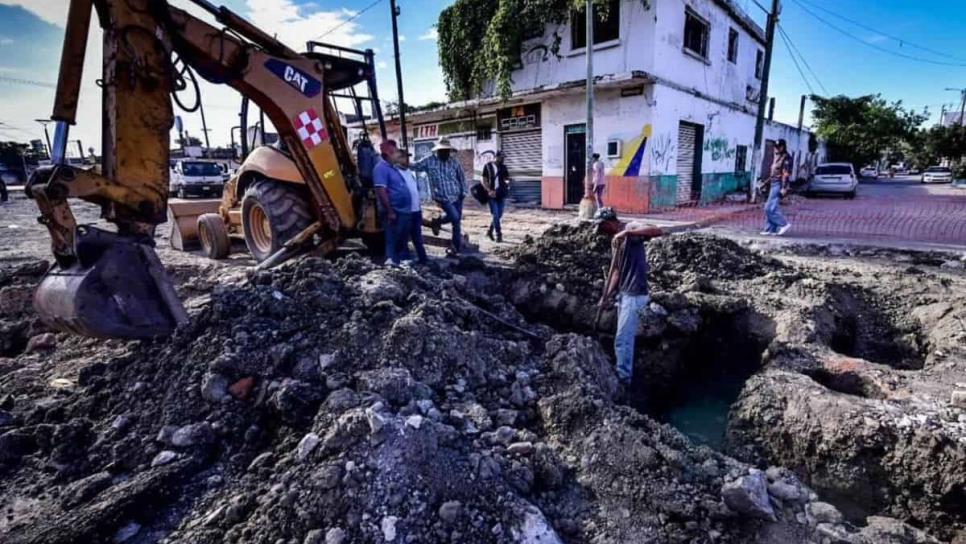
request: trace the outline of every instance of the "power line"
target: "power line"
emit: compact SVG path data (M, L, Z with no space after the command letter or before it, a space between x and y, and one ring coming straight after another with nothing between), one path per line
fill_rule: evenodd
M816 4L808 0L801 0L815 8L820 10L863 29L898 42L902 46L907 45L914 48L937 55L961 61L966 60L960 57L919 45L906 39L888 34L880 30L860 22L852 19Z
M784 32L779 32L779 34L789 52L795 66L805 84L808 89L810 94L815 95L814 90L811 85L809 81L806 77L794 53Z
M315 38L317 40L322 39L322 38L340 28L346 24L354 20L381 2L383 0L376 0L352 16L348 18L332 28L320 35Z
M812 76L813 78L826 95L830 94L816 73L811 67L806 58L794 43L783 26L779 25L778 28L786 43L794 51L793 56L796 52L807 70Z
M55 84L51 83L19 78L13 78L5 76L0 76L0 82L12 83L16 84L27 85L46 88L56 88Z
M848 37L866 46L879 51L899 57L914 61L938 65L949 66L966 67L966 63L954 63L922 58L890 50L865 41L838 26L812 11L799 0L793 0L800 8L810 15L831 28Z

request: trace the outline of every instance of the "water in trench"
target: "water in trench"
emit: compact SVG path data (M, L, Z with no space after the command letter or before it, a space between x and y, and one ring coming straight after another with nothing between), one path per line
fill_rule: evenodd
M745 382L751 374L747 372L709 374L689 381L686 387L685 395L672 403L656 414L658 420L672 425L697 444L706 445L717 450L723 449L730 408L740 394Z

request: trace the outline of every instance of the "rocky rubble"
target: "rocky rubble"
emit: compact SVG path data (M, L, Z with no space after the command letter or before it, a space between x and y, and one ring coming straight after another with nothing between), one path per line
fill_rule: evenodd
M58 335L49 352L16 352L0 375L0 496L2 541L16 543L99 542L269 542L273 543L426 542L931 542L923 532L892 518L872 518L859 530L804 483L800 474L766 464L758 468L694 443L673 428L618 402L612 363L596 338L539 325L513 277L471 261L445 272L386 270L352 255L334 263L307 257L243 281L218 283L187 326L170 339L153 342L101 342ZM673 361L715 316L726 315L747 326L758 324L759 307L723 293L708 279L722 262L747 281L781 282L800 274L771 259L745 256L734 244L703 237L673 237L654 247L655 283L661 292L644 347ZM586 238L596 255L573 250L571 264L550 260L531 247L534 264L544 259L553 291L590 293L575 267L598 268L608 245L581 229L568 234ZM751 344L772 342L774 326ZM551 235L534 246L564 246ZM695 267L675 260L683 254Z

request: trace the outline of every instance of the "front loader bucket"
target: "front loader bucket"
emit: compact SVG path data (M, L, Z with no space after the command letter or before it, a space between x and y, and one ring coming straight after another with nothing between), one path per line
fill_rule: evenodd
M34 296L34 306L42 320L55 329L93 337L142 339L171 335L179 323L187 321L187 316L149 240L138 240L88 226L77 228L76 246L77 262L67 267L57 265L44 277Z
M171 247L178 250L186 251L200 248L200 241L198 237L197 222L199 216L208 213L218 213L221 200L182 200L174 201L169 199L168 206L173 220L170 241Z

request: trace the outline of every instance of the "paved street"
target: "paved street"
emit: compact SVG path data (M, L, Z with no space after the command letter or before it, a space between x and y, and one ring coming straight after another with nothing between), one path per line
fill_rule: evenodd
M948 184L921 185L918 177L898 177L892 180L884 179L860 184L857 199L850 200L835 196L822 196L807 198L798 195L792 196L786 204L784 210L793 227L786 236L790 238L813 239L830 239L868 243L908 244L966 246L966 189L955 188ZM745 205L674 210L654 216L670 220L691 221L702 219L709 214L727 212L727 217L716 224L715 229L745 234L758 233L762 227L762 207Z

